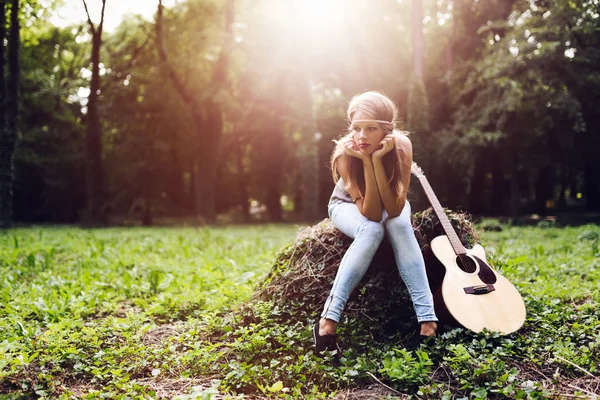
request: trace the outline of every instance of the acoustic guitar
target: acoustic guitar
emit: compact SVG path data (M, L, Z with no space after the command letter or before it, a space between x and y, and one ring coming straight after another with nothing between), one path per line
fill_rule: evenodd
M443 228L445 234L434 238L431 242L431 250L444 267L445 271L441 287L441 295L443 303L453 318L464 327L475 332L480 332L485 328L491 331L495 331L506 334L516 331L523 325L526 315L525 305L519 292L508 280L489 266L482 245L476 244L471 250L464 247L445 213L443 208L434 193L422 170L417 164L413 163L411 170L412 174L418 178L431 205Z

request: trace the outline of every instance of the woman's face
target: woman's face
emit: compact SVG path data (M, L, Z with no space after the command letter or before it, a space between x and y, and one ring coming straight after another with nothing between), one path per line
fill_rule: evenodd
M358 121L351 124L352 134L354 140L358 146L361 153L368 155L372 154L378 148L381 141L385 137L385 133L381 129L378 123L374 121L373 117L361 111L357 111L353 116L353 121Z

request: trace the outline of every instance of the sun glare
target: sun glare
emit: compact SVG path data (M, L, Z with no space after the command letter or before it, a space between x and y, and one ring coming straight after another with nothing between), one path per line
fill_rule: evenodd
M312 34L319 35L324 33L332 27L342 23L344 16L344 2L340 0L288 0L284 1L278 0L266 1L266 6L270 15L277 20L282 21L290 31L298 31L307 36Z
M141 0L123 0L118 2L108 0L106 5L105 14L105 30L110 33L117 27L126 14L138 14L148 20L152 20L157 8L158 1ZM57 10L51 18L51 22L56 26L63 27L87 21L87 17L82 0L71 0ZM100 23L100 16L102 8L102 0L86 0L91 19L94 24ZM162 4L166 7L170 7L175 4L175 0L164 0Z
M342 1L332 0L292 0L292 9L297 23L309 29L316 29L320 30L338 22L338 19L342 17L343 5Z

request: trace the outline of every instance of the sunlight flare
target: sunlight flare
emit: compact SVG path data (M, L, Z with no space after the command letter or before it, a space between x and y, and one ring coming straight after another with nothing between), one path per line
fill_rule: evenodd
M293 0L292 7L297 23L311 29L318 29L320 30L336 22L343 14L343 3L335 0Z
M284 22L289 29L294 31L299 30L305 35L315 34L319 35L324 33L333 26L341 24L344 19L344 10L348 5L339 0L290 0L288 1L269 1L268 8L272 16L279 21Z

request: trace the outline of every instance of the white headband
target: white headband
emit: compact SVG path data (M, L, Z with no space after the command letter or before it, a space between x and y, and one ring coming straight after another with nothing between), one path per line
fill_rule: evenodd
M378 120L362 119L358 119L360 120L355 120L351 121L351 123L360 122L373 122L385 124L393 124L393 121Z

